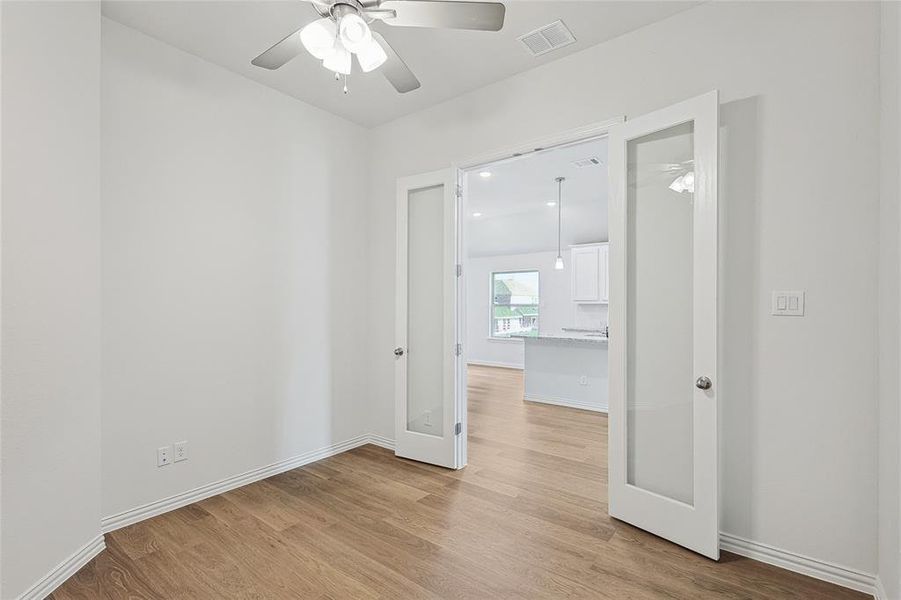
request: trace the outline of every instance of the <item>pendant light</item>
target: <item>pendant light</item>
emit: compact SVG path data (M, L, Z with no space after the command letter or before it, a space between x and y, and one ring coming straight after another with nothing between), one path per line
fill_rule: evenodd
M562 185L565 180L565 177L557 177L555 180L558 186L558 199L557 203L558 213L558 252L554 266L555 270L564 270L564 263L562 255Z

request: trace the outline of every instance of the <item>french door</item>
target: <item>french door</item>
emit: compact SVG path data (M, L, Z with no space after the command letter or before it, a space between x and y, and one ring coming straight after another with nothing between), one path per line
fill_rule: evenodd
M461 405L456 396L461 392L455 384L460 351L457 322L457 225L458 217L455 170L449 169L400 179L397 189L396 270L395 427L395 454L399 456L450 468L463 467L461 447L463 440Z
M609 514L714 559L719 559L717 368L717 180L718 94L712 92L613 126L609 138L611 291L610 289Z

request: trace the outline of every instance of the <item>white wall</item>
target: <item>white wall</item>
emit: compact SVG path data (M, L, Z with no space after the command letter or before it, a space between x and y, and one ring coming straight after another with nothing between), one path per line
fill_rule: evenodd
M539 270L540 328L546 331L559 330L564 327L582 326L599 328L606 324L606 306L589 307L585 310L579 311L571 301L570 264L568 248L565 252L565 269L560 271L553 269L557 251L473 258L467 259L466 297L466 334L467 360L471 363L522 368L524 355L523 342L517 339L493 339L489 337L491 288L490 277L492 272L525 270Z
M104 517L357 436L366 431L366 332L371 316L365 292L367 279L367 135L366 130L105 19L103 23L102 150L103 265L103 513ZM182 440L189 441L189 460L157 469L156 448Z
M901 97L898 92L901 75L901 10L896 2L882 3L881 86L881 170L879 250L879 326L878 330L879 352L879 461L878 572L887 599L901 598L901 536L899 484L899 434L901 430L899 419L899 376L901 369L899 358L899 279L899 202L901 198L901 172L899 168L899 143L901 139Z
M0 551L0 598L16 598L100 534L100 234L99 155L100 15L98 2L2 2L2 164L0 198L2 202L0 323L2 387L0 426L2 481Z
M371 151L370 314L373 322L370 371L373 419L377 434L393 436L393 297L394 249L394 190L396 178L449 166L451 162L619 115L638 115L717 88L721 91L723 247L724 364L721 373L724 492L723 531L868 573L876 571L876 306L860 299L876 298L878 243L878 109L879 5L857 3L707 3L650 26L375 129ZM808 314L803 319L768 316L771 289L806 289Z

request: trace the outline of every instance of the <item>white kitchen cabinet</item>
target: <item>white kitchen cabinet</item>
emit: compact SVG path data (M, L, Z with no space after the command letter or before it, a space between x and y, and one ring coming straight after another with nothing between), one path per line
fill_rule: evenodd
M579 304L604 304L608 303L609 283L608 254L608 243L586 244L571 246L571 277L572 301Z

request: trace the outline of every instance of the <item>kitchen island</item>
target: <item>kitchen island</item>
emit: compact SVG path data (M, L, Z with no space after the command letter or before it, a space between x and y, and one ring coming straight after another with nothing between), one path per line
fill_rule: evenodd
M564 330L510 336L524 339L524 400L607 413L608 401L608 356L607 337L598 331Z

